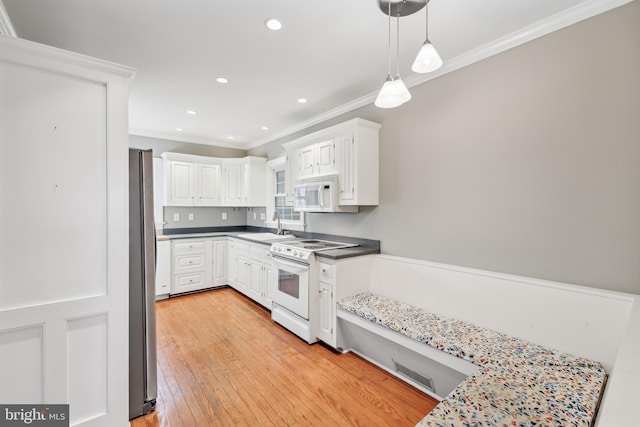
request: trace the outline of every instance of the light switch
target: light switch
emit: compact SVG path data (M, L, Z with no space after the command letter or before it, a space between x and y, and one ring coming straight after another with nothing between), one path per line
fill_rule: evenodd
M174 213L173 216L173 220L174 222L178 222L180 219L180 214L178 213Z
M194 219L194 215L193 213L189 213L188 215L188 219L189 221L193 221Z
M257 213L255 212L253 212L253 220L256 220L257 218Z
M227 214L226 212L222 212L222 220L227 220Z

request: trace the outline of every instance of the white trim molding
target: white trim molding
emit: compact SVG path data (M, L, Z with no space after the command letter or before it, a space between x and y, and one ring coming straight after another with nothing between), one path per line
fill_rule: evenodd
M247 150L246 145L239 143L234 143L214 140L202 137L187 135L182 136L169 133L157 132L133 128L129 127L129 134L133 135L153 138L174 141L192 143L213 146L219 147L234 148L240 150Z
M0 34L13 37L18 37L12 24L9 16L1 0L0 1Z

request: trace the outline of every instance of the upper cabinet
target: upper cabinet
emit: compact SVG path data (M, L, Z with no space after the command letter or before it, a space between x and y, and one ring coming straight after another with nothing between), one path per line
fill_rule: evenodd
M163 198L165 206L264 206L266 202L265 193L266 159L253 157L227 159L171 153L165 153L161 155L164 165L164 191Z
M296 150L296 166L297 164L296 177L299 179L311 178L321 176L335 174L337 173L336 158L336 139L332 138L327 140L304 146Z
M164 153L161 155L164 165L164 205L169 206L218 206L222 204L221 170L220 159L198 156L185 155L176 153Z
M228 159L222 159L223 169L224 205L229 206L266 206L266 158L256 157L251 157Z
M382 125L366 120L357 118L305 136L291 142L284 144L287 160L287 175L291 176L294 182L302 180L330 175L337 175L339 193L338 198L338 205L379 205L379 131ZM291 202L293 198L293 189L287 189L287 201Z

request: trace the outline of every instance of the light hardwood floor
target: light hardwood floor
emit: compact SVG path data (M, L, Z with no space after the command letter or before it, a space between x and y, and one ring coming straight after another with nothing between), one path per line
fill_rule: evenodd
M309 345L271 320L269 312L229 287L157 302L158 368L158 397L156 411L134 420L131 427L158 426L306 426L413 426L437 404L436 400L408 385L379 368L352 354L341 355L320 344Z

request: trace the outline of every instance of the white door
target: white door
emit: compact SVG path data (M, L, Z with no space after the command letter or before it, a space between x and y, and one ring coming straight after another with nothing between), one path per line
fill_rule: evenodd
M297 150L297 158L296 162L297 172L296 177L300 179L303 178L307 178L313 176L316 170L315 165L315 145L314 144L301 148Z
M227 283L227 241L226 237L221 239L216 239L212 240L212 279L213 285L221 285Z
M333 337L333 308L332 285L325 282L319 282L320 302L320 323L318 335L318 338L331 345L335 345Z
M224 184L225 189L224 200L224 204L237 206L242 204L244 194L244 187L245 183L244 176L244 169L243 165L238 163L239 164L229 164L224 167L224 173L225 177Z
M0 37L0 201L0 218L4 226L0 232L0 402L26 404L70 404L70 425L128 426L128 175L127 82L134 70L14 38Z
M195 192L195 172L193 163L181 161L170 161L170 195L169 206L191 206L194 204Z
M197 164L198 188L198 196L197 205L202 206L218 206L222 204L221 191L221 169L220 165L208 164Z
M349 136L347 137L343 137L338 145L338 149L340 152L340 168L338 177L339 197L339 202L344 205L355 204L355 142L353 137Z
M335 140L331 139L331 140L324 141L316 144L316 159L317 175L324 175L336 173L335 150Z

